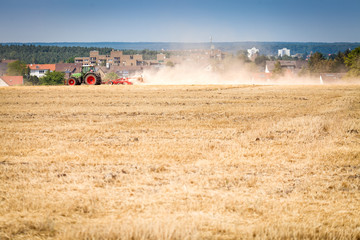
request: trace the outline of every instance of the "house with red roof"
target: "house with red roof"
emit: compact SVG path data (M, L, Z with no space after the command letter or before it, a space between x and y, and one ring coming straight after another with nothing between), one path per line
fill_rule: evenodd
M15 62L16 61L18 60L14 60L4 59L0 61L2 63L6 63L6 64Z
M0 76L0 86L10 86L23 85L23 76Z
M43 77L46 73L47 72L51 72L55 71L56 67L56 64L29 64L28 66L30 70L30 75L32 76Z

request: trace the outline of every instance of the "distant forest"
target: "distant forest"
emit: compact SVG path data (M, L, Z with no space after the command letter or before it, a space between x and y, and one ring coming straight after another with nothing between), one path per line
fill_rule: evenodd
M51 64L63 62L74 62L74 57L89 57L90 51L94 50L98 50L100 55L109 55L113 48L106 47L102 48L94 47L75 47L77 46L69 47L66 46L62 47L56 46L22 45L12 45L0 44L0 60L4 59L19 60L28 64ZM144 59L145 60L156 59L156 55L159 51L147 50L123 50L124 54L142 54Z
M38 64L66 62L73 62L75 57L88 57L91 50L98 50L101 55L105 55L110 54L111 50L116 49L123 49L124 54L142 54L144 60L151 60L156 59L156 55L161 49L170 50L179 49L177 50L196 49L210 49L210 43L121 43L100 43L40 43L28 44L12 43L0 44L0 59L15 59L29 64L33 63ZM305 56L311 53L319 52L325 55L334 54L348 50L352 50L359 46L360 43L301 43L292 42L288 43L284 42L226 42L224 43L212 43L216 48L225 52L229 52L235 54L239 51L243 51L250 48L255 47L260 50L260 54L265 56L272 55L277 56L277 49L287 48L291 50L291 54L301 53ZM73 46L79 44L82 46Z

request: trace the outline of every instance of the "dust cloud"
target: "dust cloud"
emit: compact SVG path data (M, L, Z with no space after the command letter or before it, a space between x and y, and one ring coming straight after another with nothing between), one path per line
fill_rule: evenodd
M308 76L304 77L300 77L296 74L284 74L283 76L273 77L271 75L264 72L256 71L253 65L244 63L240 61L231 62L219 64L214 64L210 62L204 63L199 63L191 61L193 62L183 62L172 67L166 66L156 69L145 70L142 75L144 81L140 84L151 85L318 85L327 84L318 77L312 77ZM333 82L332 84L345 83L342 81L340 82Z
M226 68L223 66L216 66L213 64L203 64L192 62L184 62L184 63L175 65L174 67L163 67L159 69L153 70L148 70L144 71L143 75L144 79L144 84L155 85L191 85L214 84L251 84L250 75L248 70L243 66L227 66Z

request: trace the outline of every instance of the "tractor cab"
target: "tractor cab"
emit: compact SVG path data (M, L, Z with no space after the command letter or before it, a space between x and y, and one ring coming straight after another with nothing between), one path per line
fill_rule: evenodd
M85 74L89 72L95 72L95 67L90 65L83 65L82 68L82 73Z

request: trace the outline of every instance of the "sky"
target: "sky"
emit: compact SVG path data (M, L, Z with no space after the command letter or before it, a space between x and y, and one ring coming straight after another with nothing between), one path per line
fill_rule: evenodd
M268 41L293 42L360 42L360 0L135 0L102 0L0 0L2 16L0 27L0 43L11 42L208 42L211 35L214 42Z

